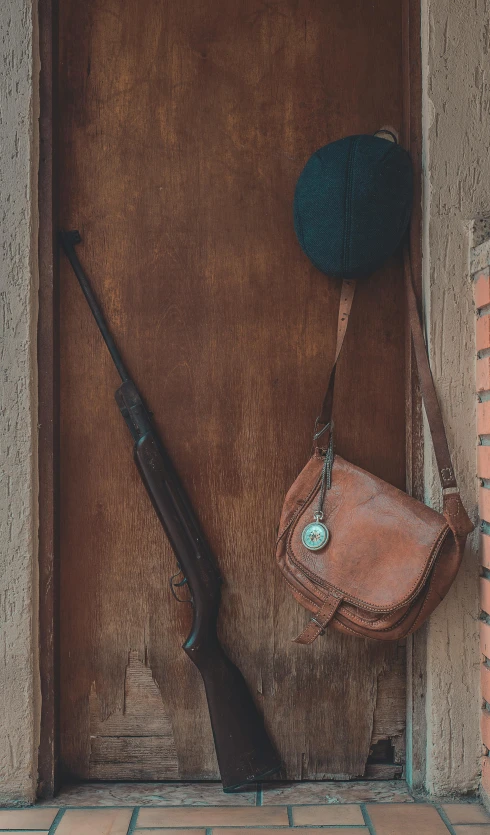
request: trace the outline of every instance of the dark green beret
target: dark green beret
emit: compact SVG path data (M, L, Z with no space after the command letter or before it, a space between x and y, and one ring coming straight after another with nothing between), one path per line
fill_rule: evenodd
M357 135L341 139L322 147L309 159L298 180L294 200L294 221L296 234L303 250L317 268L327 275L345 278L361 278L374 272L395 252L407 229L411 212L413 180L411 161L407 152L396 143L374 135Z

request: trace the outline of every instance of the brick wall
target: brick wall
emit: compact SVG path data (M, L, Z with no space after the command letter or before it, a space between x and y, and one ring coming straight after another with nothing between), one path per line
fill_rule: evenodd
M486 239L474 241L477 245L471 251L471 270L474 281L474 295L476 311L476 348L477 352L476 373L478 403L477 408L477 429L478 437L477 460L477 470L480 481L479 501L481 578L480 583L480 598L481 616L480 631L482 708L481 713L481 730L483 745L482 770L482 793L487 803L490 797L490 591L490 265L490 241L486 230Z

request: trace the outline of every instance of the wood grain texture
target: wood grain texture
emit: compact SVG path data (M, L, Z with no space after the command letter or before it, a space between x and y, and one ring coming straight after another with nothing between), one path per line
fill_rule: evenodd
M164 707L159 689L148 666L138 658L138 653L130 651L125 674L123 710L115 712L103 720L100 715L100 706L94 685L90 695L90 733L91 745L89 766L90 780L138 780L179 779L177 754L171 721Z
M396 659L392 666L381 676L378 682L376 710L375 709L372 742L373 746L383 740L389 740L393 748L393 763L398 764L405 764L405 716L406 694L406 645L404 640L398 644L398 650Z
M137 7L127 0L68 2L60 9L61 223L79 229L85 242L79 251L122 351L193 500L226 580L220 625L223 642L244 673L285 762L284 777L302 779L363 775L371 741L379 676L396 664L397 648L329 633L307 650L290 642L307 621L274 567L274 537L284 495L308 457L311 433L334 351L340 283L321 276L302 254L293 233L291 204L296 180L309 155L322 144L353 132L374 132L382 123L401 127L401 4L392 0L287 0L268 4L255 0L232 4L219 0L141 0ZM131 460L131 442L112 398L118 379L67 265L61 264L61 750L65 774L84 779L90 775L89 697L94 682L103 721L123 708L125 671L129 650L147 658L173 727L181 778L216 778L218 774L202 683L180 646L190 627L190 607L174 603L167 582L176 564ZM395 258L376 276L359 286L339 370L335 416L338 453L399 486L405 486L404 301L400 260Z
M365 771L365 778L369 780L388 781L401 778L403 774L403 766L389 763L385 764L381 763L367 763Z

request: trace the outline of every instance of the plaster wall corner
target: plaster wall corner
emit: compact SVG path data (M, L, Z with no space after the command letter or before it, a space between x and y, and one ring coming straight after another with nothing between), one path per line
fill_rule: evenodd
M37 652L38 595L37 590L37 376L36 372L37 274L38 71L36 4L29 0L4 0L0 5L0 44L2 61L0 67L0 196L0 362L1 374L0 397L0 611L0 701L2 717L0 724L0 805L33 802L36 787L40 705Z
M475 313L469 263L469 232L471 220L490 211L490 155L487 148L490 102L489 76L490 26L490 0L459 0L458 4L440 0L422 0L422 22L424 189L423 269L425 314L431 365L443 411L450 446L463 500L473 521L477 521L478 485L476 475ZM427 636L427 752L426 787L432 794L461 794L475 792L479 781L480 737L479 640L478 636L479 596L478 536L476 531L469 539L460 573L447 597L430 619ZM429 502L440 507L440 492L430 438L425 431L426 491Z

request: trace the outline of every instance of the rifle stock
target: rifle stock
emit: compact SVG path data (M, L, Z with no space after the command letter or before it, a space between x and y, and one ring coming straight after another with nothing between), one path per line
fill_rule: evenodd
M224 791L232 792L247 784L262 779L278 770L280 763L267 735L261 718L241 673L225 654L216 633L221 581L210 555L209 547L200 533L197 524L190 524L178 500L186 502L182 492L169 486L176 476L153 434L148 432L135 445L134 455L140 474L189 584L193 599L193 621L190 634L182 648L196 666L203 678L218 762Z
M182 647L198 668L204 682L218 762L225 792L233 792L248 784L264 779L278 771L280 764L261 723L257 722L257 711L242 674L226 655L217 639L213 646L211 638L204 648L191 645L192 633L190 638Z
M199 670L204 682L219 768L225 793L235 791L247 784L256 782L278 771L282 765L265 729L264 724L241 673L227 656L217 637L217 623L220 601L221 578L213 556L183 485L164 446L153 425L149 414L122 361L86 276L74 251L74 245L81 240L78 232L60 232L61 242L90 307L123 382L115 394L116 401L134 439L134 458L143 482L191 591L193 614L192 628L183 649Z

